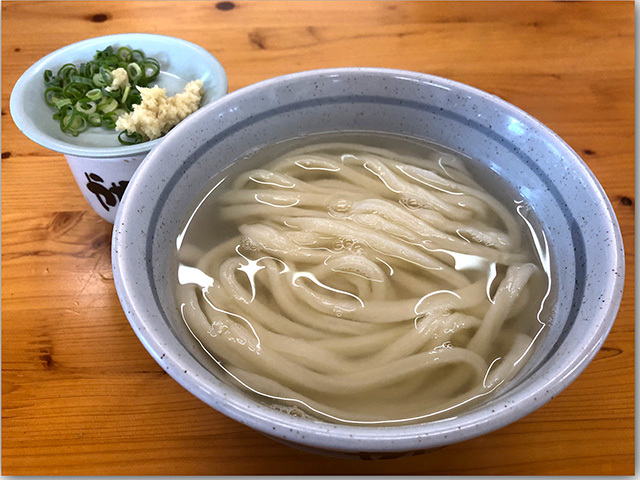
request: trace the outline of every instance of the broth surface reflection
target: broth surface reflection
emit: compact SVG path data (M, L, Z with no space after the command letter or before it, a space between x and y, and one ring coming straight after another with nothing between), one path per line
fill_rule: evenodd
M265 404L292 413L341 423L394 424L446 418L478 403L519 373L545 326L546 300L550 291L550 260L546 239L523 202L505 185L488 185L470 160L439 146L407 138L354 132L347 134L328 134L292 140L251 153L218 176L196 206L177 242L178 270L176 293L184 322L227 377L260 396Z

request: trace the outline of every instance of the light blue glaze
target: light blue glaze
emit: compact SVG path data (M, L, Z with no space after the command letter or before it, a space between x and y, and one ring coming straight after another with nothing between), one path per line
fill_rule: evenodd
M44 103L43 94L44 90L43 73L48 69L55 73L65 62L77 64L92 59L97 50L101 50L110 45L117 47L126 46L143 50L147 56L157 58L162 68L156 83L167 90L167 95L173 95L182 90L189 81L199 79L203 81L205 93L201 105L213 102L227 93L228 86L225 72L219 61L210 53L201 47L181 39L160 35L140 33L131 33L98 37L71 44L47 55L30 67L17 81L10 98L10 111L16 126L31 140L54 151L81 157L113 158L130 156L147 152L161 142L162 138L131 146L124 146L119 143L116 132L100 128L91 128L76 137L66 134L60 130L59 123L52 119L54 111Z

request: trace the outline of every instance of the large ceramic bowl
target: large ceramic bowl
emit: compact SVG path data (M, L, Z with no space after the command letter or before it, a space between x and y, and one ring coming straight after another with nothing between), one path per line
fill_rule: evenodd
M112 254L114 276L119 297L133 329L155 360L186 389L218 411L280 441L318 452L349 454L372 457L422 451L477 436L518 420L554 397L579 375L602 345L615 319L620 302L624 276L623 247L616 218L603 189L578 155L552 131L524 112L493 95L450 80L414 72L363 68L303 72L272 79L239 90L194 114L168 134L164 142L150 154L132 180L115 223ZM451 148L481 162L497 173L531 205L550 242L556 298L548 332L523 371L491 400L453 418L405 426L379 427L338 425L296 417L268 408L217 378L201 349L185 329L169 281L176 277L176 239L197 196L215 174L254 147L312 133L355 130L385 132L426 139Z
M189 81L199 79L203 81L204 94L200 105L205 105L227 94L227 77L221 64L213 55L201 47L181 39L162 35L136 33L104 36L85 40L66 46L47 55L26 70L16 83L10 98L10 111L16 125L28 138L47 148L64 154L83 194L95 211L106 220L113 223L120 198L133 173L150 150L161 142L162 138L134 145L121 145L115 132L100 128L91 128L75 137L61 131L59 123L52 118L54 112L45 102L43 96L45 88L43 77L45 69L55 73L66 63L78 64L93 58L94 54L110 45L117 49L122 46L141 49L146 56L155 58L160 63L161 69L156 81L151 84L166 88L168 97L180 92Z

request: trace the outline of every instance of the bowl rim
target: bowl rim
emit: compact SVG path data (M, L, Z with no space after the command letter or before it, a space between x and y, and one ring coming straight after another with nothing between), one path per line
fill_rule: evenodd
M246 397L237 399L227 394L224 399L217 385L208 385L192 371L187 376L181 372L194 366L178 354L169 352L165 343L155 336L143 317L148 314L136 305L134 285L121 275L127 268L118 252L121 247L126 250L121 238L120 227L125 231L128 217L136 215L136 205L125 197L117 215L113 233L112 252L114 278L119 298L134 331L153 358L182 386L202 401L235 420L283 442L290 442L328 451L357 452L393 452L429 449L469 439L495 430L520 419L542 406L567 387L587 366L603 344L613 324L620 304L624 282L624 252L621 233L613 208L597 178L578 154L554 132L531 115L497 96L457 81L425 73L405 70L369 67L344 67L296 72L261 81L233 92L214 105L209 105L197 112L191 121L180 123L172 133L173 138L188 132L191 125L210 110L223 108L242 96L293 80L320 75L392 75L408 77L436 86L443 86L488 100L506 113L529 122L558 149L561 155L571 161L594 188L594 194L602 203L614 228L615 237L610 247L618 275L611 283L614 294L606 308L597 314L599 326L579 356L574 357L550 378L537 379L533 390L530 384L509 400L518 399L493 413L484 412L483 408L462 414L464 422L452 423L455 419L395 426L370 426L336 425L325 422L309 421L271 410L261 409L259 403ZM150 168L154 157L162 157L162 149L156 149L148 156L151 160L136 172L127 192L133 191L137 184L144 183L145 167ZM532 398L536 394L536 402L521 402ZM246 407L247 403L253 404L249 411Z
M44 56L28 68L18 79L11 93L10 100L10 112L15 124L22 133L36 143L51 150L62 153L81 157L100 158L107 160L111 158L136 155L148 152L162 141L163 137L137 144L112 147L85 147L71 144L52 137L37 128L26 113L21 100L28 93L25 88L28 81L36 75L48 64L79 47L101 46L110 43L138 43L151 39L169 44L174 44L193 51L211 64L213 76L221 88L220 94L213 98L212 102L224 96L228 91L228 79L224 68L218 59L212 54L201 46L183 39L166 35L139 32L129 33L113 34L85 39L62 47Z

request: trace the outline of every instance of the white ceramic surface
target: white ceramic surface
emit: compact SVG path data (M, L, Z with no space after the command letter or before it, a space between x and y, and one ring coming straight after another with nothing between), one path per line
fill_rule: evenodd
M620 231L612 207L597 180L576 153L549 129L524 112L490 94L450 80L414 72L363 68L310 71L280 77L244 88L197 112L167 135L166 140L150 154L131 180L115 222L112 249L114 279L123 308L136 334L157 362L190 392L219 411L280 441L322 453L337 452L367 457L418 452L477 436L501 427L530 413L564 389L586 366L603 343L613 323L620 302L624 275L624 254ZM538 349L521 373L491 400L456 417L436 422L394 427L351 427L295 417L260 404L214 376L209 360L184 327L168 279L176 278L176 237L186 221L187 211L214 174L254 147L311 133L355 130L378 131L408 135L440 143L477 160L484 171L499 175L530 204L550 240L556 302L549 329Z
M64 155L75 179L83 195L89 204L99 216L110 223L114 222L117 210L125 190L135 171L146 156L147 152L137 154L108 158L76 156L68 154Z
M202 101L203 106L216 100L226 94L228 87L226 73L217 59L202 47L178 38L152 34L132 33L93 38L69 45L47 55L30 67L17 81L10 98L10 111L15 124L28 138L45 147L64 154L83 194L97 213L113 224L118 203L111 205L114 196L94 185L88 188L85 174L94 174L105 180L108 190L113 182L128 182L133 172L132 165L141 161L152 148L162 142L162 138L134 145L121 145L118 140L118 133L101 128L91 128L75 137L60 130L59 123L52 118L54 112L43 100L44 89L43 72L48 69L55 73L64 63L73 63L77 65L82 61L92 59L94 54L110 45L115 47L126 46L143 50L146 56L158 59L161 68L158 78L153 84L166 88L169 96L182 91L189 81L200 78L203 82L204 94ZM105 202L108 208L102 207Z

